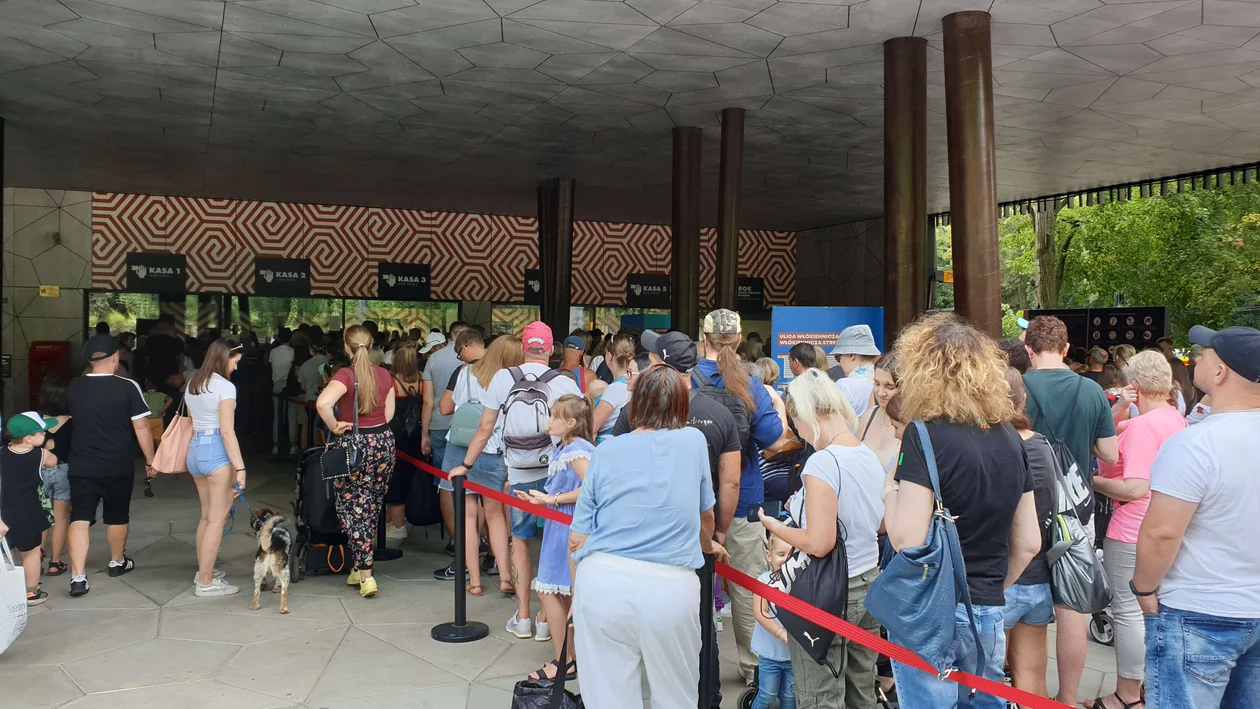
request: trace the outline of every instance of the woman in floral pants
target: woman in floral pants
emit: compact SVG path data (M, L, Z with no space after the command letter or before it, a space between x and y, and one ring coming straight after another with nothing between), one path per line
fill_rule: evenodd
M372 574L373 548L384 499L395 464L395 438L388 424L395 411L395 393L390 373L368 361L373 337L361 324L348 328L345 334L345 350L352 364L336 372L316 401L316 410L334 436L352 435L357 421L362 460L353 474L333 481L335 509L353 553L354 566L347 580L347 585L358 586L361 597L376 596L378 588Z

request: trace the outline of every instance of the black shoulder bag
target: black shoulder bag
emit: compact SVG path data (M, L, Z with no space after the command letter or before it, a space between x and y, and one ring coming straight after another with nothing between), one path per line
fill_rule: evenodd
M330 439L320 457L321 478L326 481L347 477L358 472L363 460L364 439L359 430L358 397L359 382L351 369L354 382L352 405L353 421L351 432Z

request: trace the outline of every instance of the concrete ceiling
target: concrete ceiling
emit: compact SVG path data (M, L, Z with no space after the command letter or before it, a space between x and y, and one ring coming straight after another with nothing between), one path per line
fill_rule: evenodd
M579 218L668 223L672 126L704 126L706 222L715 214L719 110L730 105L748 109L743 227L799 229L866 218L882 212L882 40L911 33L929 38L929 210L948 210L940 17L963 8L992 11L999 198L1005 200L1260 160L1260 2L1252 0L1011 0L998 2L959 0L324 0L0 0L0 113L8 119L4 182L11 185L533 214L537 178L568 175L577 179Z

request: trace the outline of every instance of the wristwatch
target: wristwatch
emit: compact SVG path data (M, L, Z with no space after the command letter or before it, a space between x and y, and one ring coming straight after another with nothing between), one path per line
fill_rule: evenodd
M1156 594L1158 589L1153 590L1148 592L1143 592L1138 590L1135 585L1131 578L1128 585L1131 592L1137 597L1148 597L1152 596Z

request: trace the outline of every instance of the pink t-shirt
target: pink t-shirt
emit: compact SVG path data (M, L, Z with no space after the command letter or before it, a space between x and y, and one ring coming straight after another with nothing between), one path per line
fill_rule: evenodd
M1144 414L1121 424L1117 439L1119 459L1116 465L1108 465L1099 460L1099 474L1105 478L1137 478L1149 480L1151 467L1162 444L1174 434L1186 428L1186 421L1175 407L1168 407ZM1146 497L1136 501L1116 504L1108 529L1106 537L1123 543L1136 544L1140 527L1148 508L1150 497L1149 492Z

